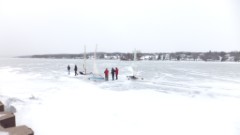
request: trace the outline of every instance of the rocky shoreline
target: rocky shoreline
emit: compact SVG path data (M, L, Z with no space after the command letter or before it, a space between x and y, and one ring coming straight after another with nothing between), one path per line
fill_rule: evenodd
M0 134L13 135L34 135L34 131L30 128L24 125L18 126L16 126L16 124L15 115L13 113L4 111L4 105L0 100Z

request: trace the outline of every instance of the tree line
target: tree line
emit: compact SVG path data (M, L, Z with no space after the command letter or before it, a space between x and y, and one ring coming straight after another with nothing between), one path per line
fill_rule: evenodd
M168 60L183 61L187 60L196 61L202 60L200 61L232 61L239 62L240 60L240 51L224 52L223 51L219 52L213 51L215 52L210 51L206 52L183 52L159 53L142 53L141 51L137 51L137 60ZM110 53L106 52L98 52L97 55L97 59L112 59L129 60L133 60L134 54L131 52L127 53L115 52ZM85 54L46 54L42 55L38 55L24 56L20 56L20 58L44 58L63 59L83 59L84 55ZM86 54L87 59L93 58L94 54L95 53L91 52Z

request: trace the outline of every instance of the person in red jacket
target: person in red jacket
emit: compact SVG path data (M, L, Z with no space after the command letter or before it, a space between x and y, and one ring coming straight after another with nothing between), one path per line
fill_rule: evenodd
M108 81L108 76L109 72L107 68L106 68L104 72L105 76L105 81Z
M117 67L115 68L116 80L118 80L118 75L119 71Z

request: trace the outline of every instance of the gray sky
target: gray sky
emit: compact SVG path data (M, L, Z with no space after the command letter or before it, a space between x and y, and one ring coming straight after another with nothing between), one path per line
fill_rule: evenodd
M131 52L136 48L144 52L164 52L187 51L229 51L240 50L240 4L239 0L117 0L24 0L0 0L0 56L9 56L39 54L60 53L83 53L84 43L87 47L87 51L93 51L96 43L99 51L114 52Z

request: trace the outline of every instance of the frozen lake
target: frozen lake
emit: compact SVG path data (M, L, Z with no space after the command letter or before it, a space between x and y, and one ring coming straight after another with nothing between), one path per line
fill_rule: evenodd
M78 134L91 135L96 134L115 135L132 134L145 135L177 135L181 134L188 135L211 135L215 134L222 135L240 135L240 63L202 62L149 61L139 61L134 64L138 66L138 73L145 79L140 81L130 81L125 77L132 74L132 61L97 60L98 71L103 75L105 68L111 69L113 67L119 67L119 80L115 81L101 82L92 82L82 77L75 77L73 71L73 67L76 63L81 71L83 70L82 65L83 61L78 59L36 59L0 58L0 100L4 102L9 110L16 110L17 120L17 124L26 124L34 130L36 135L65 134ZM87 70L92 71L92 60L87 60ZM67 66L69 63L72 69L71 75L67 75Z

